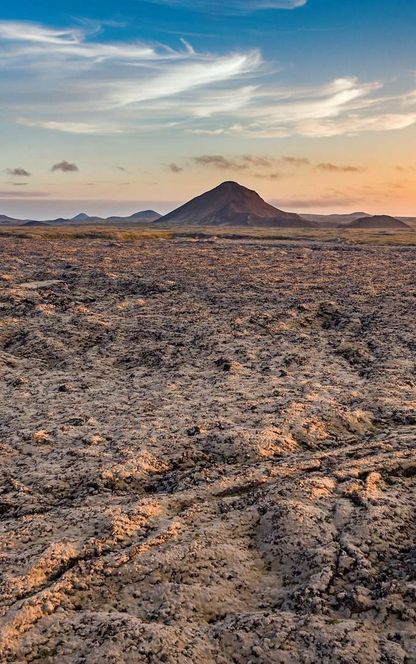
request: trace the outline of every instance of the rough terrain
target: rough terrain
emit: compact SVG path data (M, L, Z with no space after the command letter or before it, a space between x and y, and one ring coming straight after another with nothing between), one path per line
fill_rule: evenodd
M416 663L415 362L416 248L315 242L151 240L144 241L3 239L0 245L0 412L1 478L0 482L1 574L0 662L203 664L412 664Z

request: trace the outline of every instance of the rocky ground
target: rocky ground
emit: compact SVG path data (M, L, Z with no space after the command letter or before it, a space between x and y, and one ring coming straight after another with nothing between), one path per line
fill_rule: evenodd
M0 439L2 472L0 482L1 662L224 664L412 664L416 663L415 362L416 248L249 241L189 241L29 240L8 238L0 245Z

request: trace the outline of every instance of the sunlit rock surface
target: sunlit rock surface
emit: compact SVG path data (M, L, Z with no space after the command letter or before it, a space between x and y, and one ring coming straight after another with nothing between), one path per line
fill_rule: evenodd
M409 664L416 661L415 368L416 249L408 248L251 241L141 241L129 243L100 240L6 240L0 245L0 352L1 536L0 567L2 574L0 656L1 662L230 664L371 663Z

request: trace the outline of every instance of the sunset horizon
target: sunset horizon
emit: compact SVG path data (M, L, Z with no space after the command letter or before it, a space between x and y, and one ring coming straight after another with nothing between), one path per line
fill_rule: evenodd
M231 2L224 8L222 3L184 0L122 1L115 9L111 1L100 4L63 0L47 10L43 3L25 1L18 6L6 0L0 18L0 79L4 99L0 122L2 148L0 214L48 217L51 210L64 215L86 207L90 214L114 214L120 202L120 213L151 201L163 212L227 179L236 180L290 211L317 213L362 211L416 216L416 162L413 149L416 132L416 92L412 24L416 19L416 7L407 0L376 5L369 0L336 4L328 0ZM400 33L393 50L387 45Z

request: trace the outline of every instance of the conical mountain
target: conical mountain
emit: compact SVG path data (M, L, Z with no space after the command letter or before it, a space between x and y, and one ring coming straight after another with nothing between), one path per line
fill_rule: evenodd
M156 223L175 225L198 226L239 226L262 227L315 227L314 223L303 219L299 215L282 211L267 203L255 192L235 182L228 181L195 198L168 214L160 218Z

